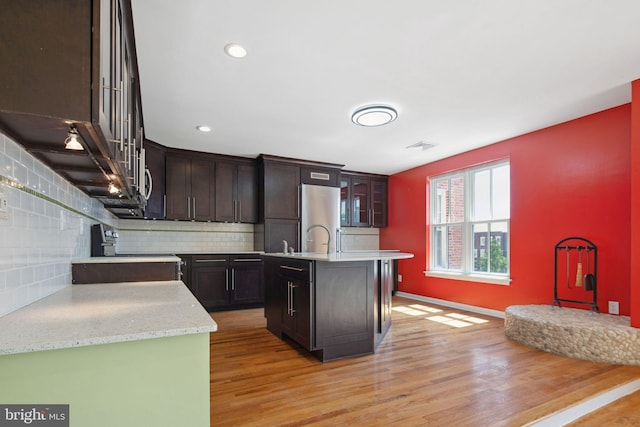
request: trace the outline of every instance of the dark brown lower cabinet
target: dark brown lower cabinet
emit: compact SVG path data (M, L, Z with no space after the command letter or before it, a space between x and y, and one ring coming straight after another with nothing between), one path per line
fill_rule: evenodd
M267 321L267 329L280 338L287 336L308 350L322 362L358 355L372 353L383 336L379 334L375 319L380 319L380 314L374 314L374 310L381 309L380 303L374 304L374 298L381 293L377 289L381 284L376 278L378 261L335 262L313 261L284 256L266 256L265 261L265 314ZM390 295L387 310L390 315Z
M200 302L208 311L225 307L229 305L229 261L227 256L192 256L191 281L192 291L196 297Z
M282 332L297 342L305 348L309 350L313 350L311 325L312 313L311 295L312 289L312 262L304 261L297 263L290 263L279 266L279 285L282 288L280 292L287 304L280 304L280 315Z
M231 273L230 305L234 306L261 305L264 303L264 264L263 259L259 256L234 255L230 257Z
M188 272L184 272L183 281L189 288L204 308L211 312L232 309L255 307L261 307L264 303L264 283L263 260L259 255L243 254L212 254L210 255L180 255L188 266Z

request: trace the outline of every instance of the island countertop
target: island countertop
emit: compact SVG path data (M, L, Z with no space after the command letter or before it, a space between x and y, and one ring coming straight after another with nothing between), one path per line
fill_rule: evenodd
M218 326L181 281L161 281L156 282L134 282L81 285L71 285L51 295L7 315L0 317L0 355L40 351L183 335L214 332Z
M346 252L341 252L328 254L307 252L301 252L292 254L276 253L265 253L264 256L285 258L290 259L302 259L318 261L333 262L365 261L382 260L396 260L413 258L415 254L402 252L391 250L381 250L379 251L368 251Z

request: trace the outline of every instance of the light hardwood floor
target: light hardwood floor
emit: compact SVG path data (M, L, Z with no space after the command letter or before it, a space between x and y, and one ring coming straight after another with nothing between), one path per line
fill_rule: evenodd
M211 313L218 326L218 331L211 334L211 426L389 426L520 426L588 398L598 393L640 377L640 368L576 360L543 352L512 342L503 335L503 320L401 298L394 297L393 326L376 354L340 360L323 364L290 341L282 341L266 330L262 309ZM580 426L607 424L600 419L594 423L582 418ZM623 407L630 417L634 411L627 407Z

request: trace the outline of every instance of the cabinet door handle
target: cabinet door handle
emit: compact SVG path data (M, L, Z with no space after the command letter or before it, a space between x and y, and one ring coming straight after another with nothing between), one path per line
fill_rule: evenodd
M225 270L225 283L226 291L229 291L229 274L228 270Z
M291 316L293 317L296 311L295 309L294 290L296 287L296 286L292 281L291 286Z
M187 198L187 202L188 212L187 217L188 219L191 218L191 198L189 195Z
M167 213L167 198L166 194L164 194L163 199L163 217L165 217L166 219Z
M121 80L120 83L120 151L123 152L124 148L124 81Z
M226 262L226 259L196 259L195 262L198 263L213 263L222 262Z
M287 314L290 315L291 315L291 282L289 281L287 281Z
M284 269L291 270L299 272L303 272L304 270L304 269L293 267L285 265L280 265L280 268Z
M232 222L237 222L237 200L233 199L232 208Z
M193 217L195 220L196 216L196 199L194 195L193 200Z
M232 268L231 273L231 279L232 277L231 284L231 290L234 291L235 291L235 269Z
M254 258L244 258L240 259L233 259L233 262L262 262L262 259Z

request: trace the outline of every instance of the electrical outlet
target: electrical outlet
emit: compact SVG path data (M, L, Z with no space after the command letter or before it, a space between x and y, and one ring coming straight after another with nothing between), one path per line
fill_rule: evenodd
M8 203L4 190L0 184L0 219L8 219Z
M608 304L608 312L609 314L618 315L619 313L619 302L615 301L609 301Z
M397 275L398 282L402 282L402 275L400 274Z

